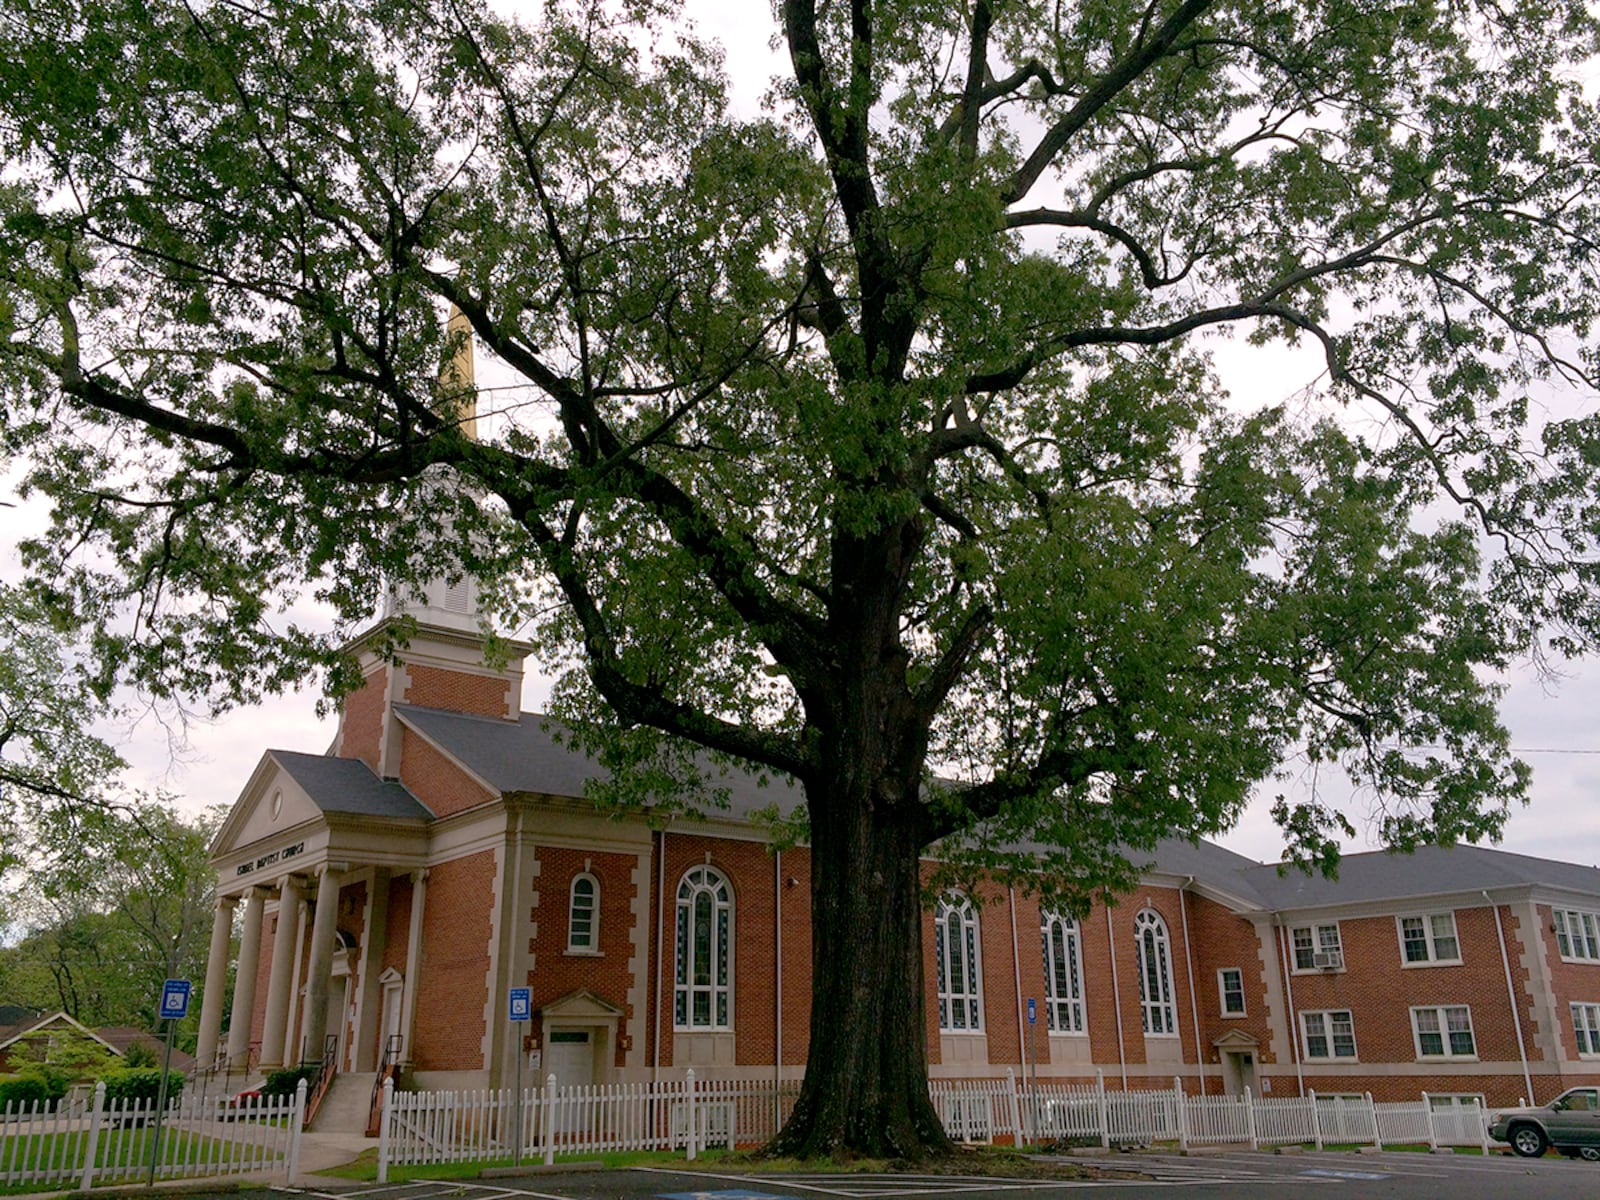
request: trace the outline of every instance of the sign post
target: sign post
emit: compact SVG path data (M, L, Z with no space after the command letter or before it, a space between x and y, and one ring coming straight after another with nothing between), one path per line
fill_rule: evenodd
M148 1183L153 1186L159 1160L162 1126L167 1098L167 1090L173 1044L177 1022L187 1015L192 985L187 979L168 979L164 981L158 1016L166 1022L165 1051L156 1104Z
M1036 1068L1036 1051L1034 1038L1037 1017L1036 1000L1030 996L1026 1001L1027 1011L1029 1049L1028 1053L1029 1061L1028 1070L1030 1097L1030 1111L1034 1136L1038 1137L1039 1113Z
M513 1166L520 1166L522 1154L523 1109L523 1093L521 1083L521 1069L524 1046L523 1027L531 1019L531 989L526 987L509 989L508 1017L517 1030L515 1054L515 1090L513 1150Z

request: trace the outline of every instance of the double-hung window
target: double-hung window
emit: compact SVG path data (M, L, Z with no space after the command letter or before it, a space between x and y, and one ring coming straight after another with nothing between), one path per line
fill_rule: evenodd
M1471 1058L1477 1056L1468 1005L1446 1006L1414 1007L1411 1011L1418 1058Z
M1593 961L1600 960L1600 913L1556 909L1552 915L1560 954L1565 959Z
M1294 966L1295 971L1308 971L1324 969L1338 969L1343 967L1342 945L1337 923L1292 927L1291 932Z
M935 945L940 1030L947 1032L981 1032L981 969L978 939L978 921L974 908L965 897L954 894L940 901L936 916Z
M1349 1010L1329 1010L1325 1011L1306 1011L1301 1013L1304 1053L1306 1059L1355 1059L1357 1054L1352 1015Z
M1577 1047L1580 1057L1600 1057L1600 1003L1572 1003L1570 1007Z
M1239 968L1223 968L1218 970L1218 981L1221 1015L1225 1017L1237 1017L1246 1015L1246 1002L1243 978L1243 971Z
M1404 966L1460 962L1461 956L1453 912L1399 916L1398 921Z
M1080 1034L1085 1032L1082 968L1078 925L1074 919L1045 911L1041 916L1041 936L1044 972L1047 1024L1051 1032Z
M1136 916L1135 923L1143 1028L1146 1035L1169 1037L1177 1035L1167 928L1162 918L1152 909L1145 909Z
M586 872L576 875L572 880L569 897L568 953L592 954L598 951L599 884L593 875Z

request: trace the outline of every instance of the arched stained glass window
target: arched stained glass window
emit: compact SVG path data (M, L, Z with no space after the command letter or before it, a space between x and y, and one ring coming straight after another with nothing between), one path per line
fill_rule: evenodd
M982 1029L981 1004L981 966L978 942L978 921L973 907L965 897L953 894L940 902L936 914L936 964L940 1029L949 1032L976 1032Z
M1177 1032L1171 973L1169 941L1166 925L1158 913L1148 908L1136 915L1135 926L1144 1033L1154 1036L1175 1036Z
M1047 1023L1051 1032L1084 1033L1085 1027L1081 956L1078 926L1075 920L1046 911L1041 914L1041 937L1044 969Z
M704 866L691 869L682 879L677 894L675 1003L673 1020L677 1029L725 1030L731 1028L731 969L733 902L731 888L725 876L713 868Z

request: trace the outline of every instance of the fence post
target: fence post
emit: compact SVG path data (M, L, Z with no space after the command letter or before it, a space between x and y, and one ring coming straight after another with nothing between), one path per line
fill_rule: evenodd
M1382 1132L1380 1127L1377 1110L1371 1092L1367 1091L1364 1096L1372 1116L1375 1146L1380 1152L1383 1148Z
M302 1077L297 1083L290 1120L289 1140L286 1169L286 1185L291 1186L297 1182L299 1171L299 1164L307 1091L307 1080Z
M378 1153L377 1183L386 1183L391 1149L391 1122L393 1114L394 1086L392 1076L383 1080Z
M544 1150L543 1161L546 1166L553 1165L555 1148L554 1133L554 1096L556 1085L556 1077L552 1072L547 1078L541 1105L541 1116L543 1123Z
M1254 1100L1250 1088L1246 1086L1242 1097L1246 1108L1248 1137L1250 1149L1254 1151L1259 1149L1259 1143Z
M1428 1092L1423 1091L1421 1095L1428 1127L1428 1143L1430 1151L1437 1151L1438 1147L1437 1135L1433 1115L1433 1111Z
M1186 1099L1183 1091L1180 1077L1174 1076L1173 1081L1175 1112L1180 1152L1186 1153L1189 1148L1189 1140Z
M1487 1112L1475 1097L1472 1102L1474 1114L1477 1120L1480 1137L1481 1154L1485 1157L1491 1153L1488 1130L1489 1124Z
M1098 1114L1101 1137L1101 1147L1108 1149L1110 1145L1109 1112L1105 1089L1103 1071L1097 1069L1096 1076L1098 1095Z
M1315 1149L1321 1152L1324 1148L1320 1119L1320 1110L1315 1089L1308 1089L1308 1095L1310 1100L1314 1137Z
M96 1161L98 1141L106 1095L106 1085L102 1080L96 1083L93 1095L90 1124L88 1132L84 1165L79 1185L81 1190L87 1192L92 1188Z
M694 1071L691 1067L686 1073L685 1082L686 1140L687 1161L695 1161L697 1154L697 1138Z
M1020 1148L1024 1141L1024 1130L1022 1122L1022 1108L1018 1097L1016 1076L1014 1070L1007 1067L1008 1091L1014 1135L1014 1145ZM1033 1140L1030 1133L1029 1141Z

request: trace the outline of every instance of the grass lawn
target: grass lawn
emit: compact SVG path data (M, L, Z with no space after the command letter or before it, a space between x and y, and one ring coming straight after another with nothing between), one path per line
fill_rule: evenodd
M52 1190L75 1189L82 1172L83 1157L89 1136L86 1129L51 1135L13 1135L0 1137L0 1196ZM154 1130L147 1127L124 1129L104 1126L99 1133L96 1148L96 1184L128 1183L142 1180L147 1172ZM232 1157L219 1139L182 1130L163 1129L161 1158L166 1170L220 1159L225 1163ZM36 1177L29 1182L6 1184L5 1175L25 1172ZM51 1172L49 1182L38 1181L37 1173ZM115 1177L101 1178L111 1168L115 1168ZM158 1169L158 1180L165 1173Z

